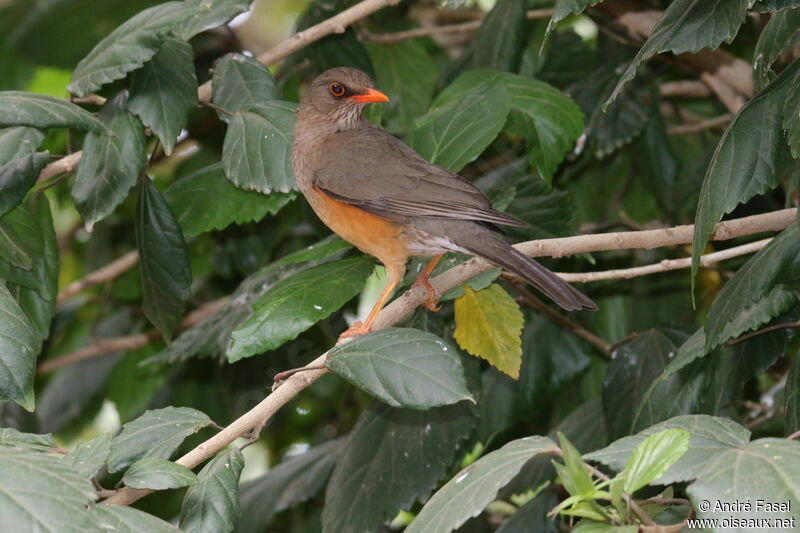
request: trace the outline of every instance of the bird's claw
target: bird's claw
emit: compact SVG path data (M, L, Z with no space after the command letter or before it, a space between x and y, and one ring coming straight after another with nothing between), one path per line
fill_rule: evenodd
M343 340L361 336L366 334L371 331L371 327L359 321L354 323L354 324L342 333L340 334L339 338L339 342L343 341Z
M442 308L439 302L441 295L437 289L431 284L427 278L420 277L413 283L411 288L413 289L419 286L423 287L427 295L427 300L421 303L422 305L432 312L438 312Z

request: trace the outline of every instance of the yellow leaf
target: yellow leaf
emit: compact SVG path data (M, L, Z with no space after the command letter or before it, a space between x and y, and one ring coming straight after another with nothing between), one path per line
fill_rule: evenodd
M503 288L495 283L477 292L468 285L464 285L464 295L455 300L455 317L456 325L454 336L460 347L471 354L485 359L501 371L515 379L519 377L522 353L521 334L524 323L524 317L516 302Z

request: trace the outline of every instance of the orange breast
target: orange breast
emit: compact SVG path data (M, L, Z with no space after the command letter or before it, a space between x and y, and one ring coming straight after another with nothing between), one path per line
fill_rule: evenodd
M388 267L393 266L404 266L407 261L409 254L402 235L402 228L393 221L373 214L346 203L333 199L316 187L312 187L308 196L309 203L320 218L328 227L344 239L366 253L376 257Z

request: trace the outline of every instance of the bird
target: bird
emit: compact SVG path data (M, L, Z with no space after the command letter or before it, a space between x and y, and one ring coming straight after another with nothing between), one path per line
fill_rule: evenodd
M497 225L526 226L520 219L494 209L488 197L468 179L428 161L399 139L362 117L366 105L390 101L387 95L375 89L370 75L354 68L336 67L325 71L314 79L297 107L293 143L292 164L297 186L321 221L342 238L363 252L376 258L386 267L387 283L365 321L357 322L340 335L340 340L369 333L377 316L405 275L407 262L412 255L432 257L413 285L425 288L427 299L423 305L436 312L440 296L428 279L444 253L455 252L477 256L521 276L565 310L598 309L593 301L550 271L506 242Z

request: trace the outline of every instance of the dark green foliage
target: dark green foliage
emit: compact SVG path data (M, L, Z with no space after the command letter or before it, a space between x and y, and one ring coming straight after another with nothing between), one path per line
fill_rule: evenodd
M656 525L679 530L687 517L722 518L702 502L792 501L791 511L767 516L798 520L800 485L800 218L792 210L800 200L800 60L792 55L800 41L799 0L446 0L362 1L136 0L0 0L0 529L10 531L202 533L520 532L633 533ZM476 267L466 254L447 254L434 271L448 282L437 314L415 305L408 290L426 262L414 257L373 333L337 343L341 331L366 316L386 280L384 267L329 232L296 189L292 160L296 107L316 75L338 65L366 71L391 102L365 106L365 117L487 193L495 208L524 221L525 227L497 226L499 238L524 245L548 269L563 273L601 273L599 280L575 283L600 309L565 314L492 264L467 281L457 272ZM502 361L520 362L518 380L462 350L458 342ZM316 373L299 373L270 392L275 375L314 362ZM714 251L728 254L719 262L699 259ZM770 237L746 253L737 247ZM723 216L737 221L714 232ZM366 5L378 11L351 19Z

